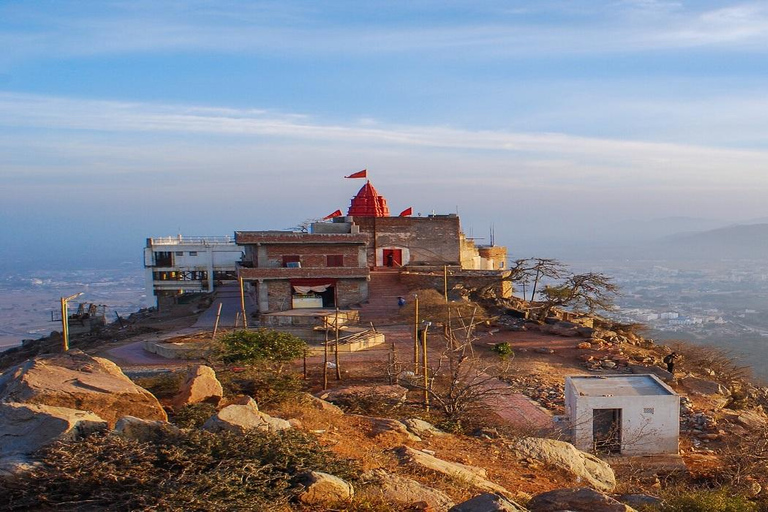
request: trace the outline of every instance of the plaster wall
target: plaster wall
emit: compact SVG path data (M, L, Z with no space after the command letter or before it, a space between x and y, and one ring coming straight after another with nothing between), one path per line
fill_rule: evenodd
M598 409L621 409L621 427L622 431L621 454L629 455L677 454L679 434L679 395L615 396L579 396L571 383L566 381L566 410L571 422L572 444L581 450L593 451L593 410Z

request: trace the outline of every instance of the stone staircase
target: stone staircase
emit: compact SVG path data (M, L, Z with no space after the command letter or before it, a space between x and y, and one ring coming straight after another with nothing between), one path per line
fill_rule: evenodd
M400 282L399 270L375 270L370 273L369 290L369 298L360 311L360 318L362 323L372 322L376 324L395 322L398 317L398 297L405 297L412 308L412 299L409 295L408 289Z

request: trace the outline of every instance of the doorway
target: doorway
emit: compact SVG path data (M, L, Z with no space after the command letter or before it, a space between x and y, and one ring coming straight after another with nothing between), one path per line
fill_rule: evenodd
M596 453L621 453L621 435L622 409L593 409L593 443Z
M383 249L383 262L384 266L389 267L402 267L402 249Z

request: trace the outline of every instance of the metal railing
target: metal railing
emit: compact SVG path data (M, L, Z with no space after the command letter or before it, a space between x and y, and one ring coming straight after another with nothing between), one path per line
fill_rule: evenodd
M180 236L156 237L148 238L148 246L159 246L166 245L173 246L189 244L190 245L201 245L205 246L212 245L234 245L234 238L230 236Z

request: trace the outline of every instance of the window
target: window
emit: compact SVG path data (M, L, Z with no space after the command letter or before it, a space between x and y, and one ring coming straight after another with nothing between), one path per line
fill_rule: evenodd
M189 254L189 256L197 256L197 251L190 251Z
M643 413L646 414L654 414L654 408L644 408Z
M283 268L284 267L300 268L300 256L296 255L282 255Z
M326 267L344 267L343 255L326 255Z
M176 251L175 254L177 256L183 256L183 251Z

